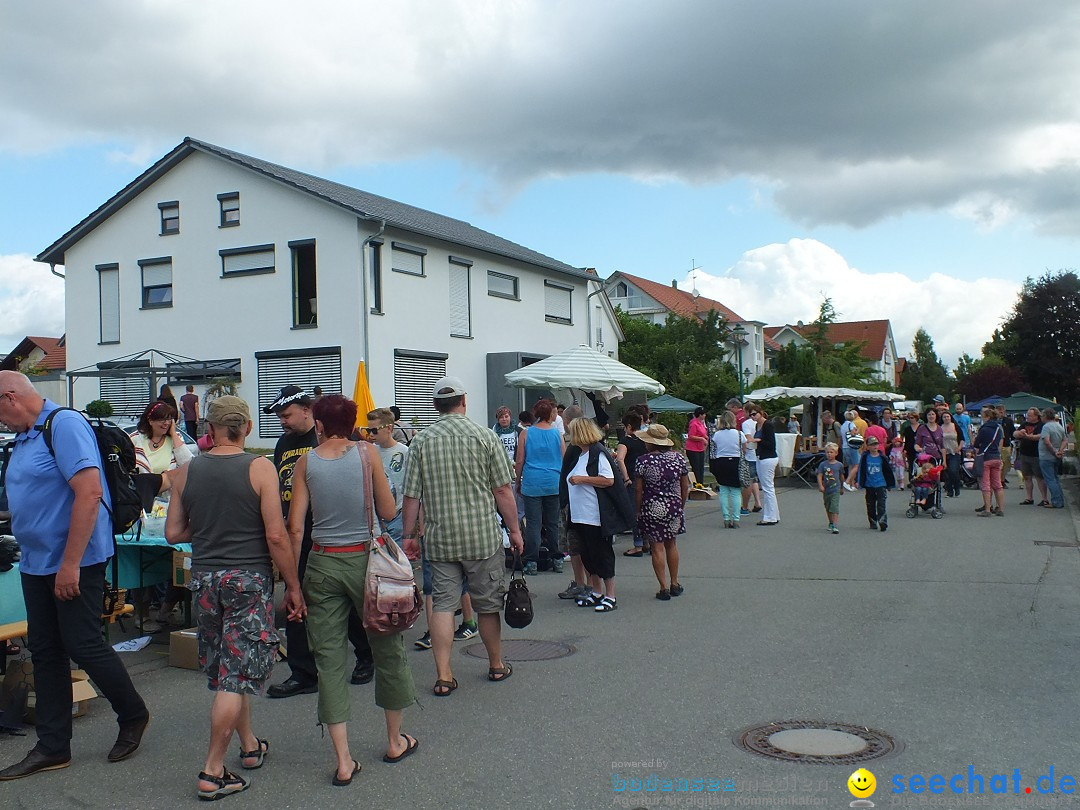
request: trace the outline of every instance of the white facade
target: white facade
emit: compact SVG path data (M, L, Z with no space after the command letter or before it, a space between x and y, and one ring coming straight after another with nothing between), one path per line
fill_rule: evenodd
M601 295L586 299L601 283L387 226L365 251L363 242L379 232L379 223L365 220L346 209L225 159L195 150L64 251L68 370L80 369L153 348L201 360L240 359L242 377L238 393L251 404L256 423L249 446L273 446L277 418L255 415L256 407L268 404L284 376L307 388L316 384L351 395L359 361L365 360L371 392L377 405L399 404L405 420L429 415L408 412L405 375L434 381L440 368L463 379L470 393L471 416L488 425L486 356L493 351L548 355L584 343L617 352L617 328ZM314 243L315 296L294 296L294 249L307 252ZM99 380L92 377L77 379L73 402L83 403L99 397ZM239 225L224 226L220 195L239 194ZM162 235L163 203L179 203L179 232ZM171 291L143 289L168 282L168 264L146 262L167 257L171 260ZM567 306L568 323L550 316L559 306ZM374 260L380 270L368 290L364 288ZM225 275L223 261L246 272ZM149 295L151 304L171 297L171 305L143 306ZM229 253L242 248L259 248L250 254ZM300 320L297 324L296 298L302 298ZM120 316L117 341L113 307Z

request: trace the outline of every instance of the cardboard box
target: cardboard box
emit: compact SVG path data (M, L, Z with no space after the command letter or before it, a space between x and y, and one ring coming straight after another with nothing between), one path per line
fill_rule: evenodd
M10 663L3 682L3 692L5 696L23 684L29 688L24 720L32 725L35 721L36 695L34 688L33 666L31 660L21 660ZM80 717L85 714L88 701L98 696L94 688L90 683L88 674L82 670L73 670L71 674L72 684L72 717Z
M187 587L191 581L191 573L192 557L191 552L173 551L172 557L173 577L173 584L178 587Z
M169 666L194 670L199 669L197 631L193 628L175 631L170 634L169 659Z

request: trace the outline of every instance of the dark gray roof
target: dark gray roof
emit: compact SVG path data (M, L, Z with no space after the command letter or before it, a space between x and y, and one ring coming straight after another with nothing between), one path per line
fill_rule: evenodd
M434 238L576 277L598 280L584 271L473 226L466 222L402 203L201 141L189 137L37 256L35 260L53 264L63 264L65 251L94 229L138 194L194 151L199 151L222 158L339 206L365 219L386 221L387 226Z

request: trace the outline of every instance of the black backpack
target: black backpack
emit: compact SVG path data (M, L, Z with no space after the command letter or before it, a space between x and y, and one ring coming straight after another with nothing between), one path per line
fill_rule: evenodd
M506 591L504 617L507 625L513 628L519 629L527 627L533 620L533 609L532 600L523 575L514 576L521 568L520 555L515 551L514 567L511 572L511 578Z

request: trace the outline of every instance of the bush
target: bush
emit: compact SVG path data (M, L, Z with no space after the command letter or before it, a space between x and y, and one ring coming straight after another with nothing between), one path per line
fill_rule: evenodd
M113 415L114 410L110 403L104 400L99 399L90 402L86 405L85 410L88 415L92 417L107 418Z

